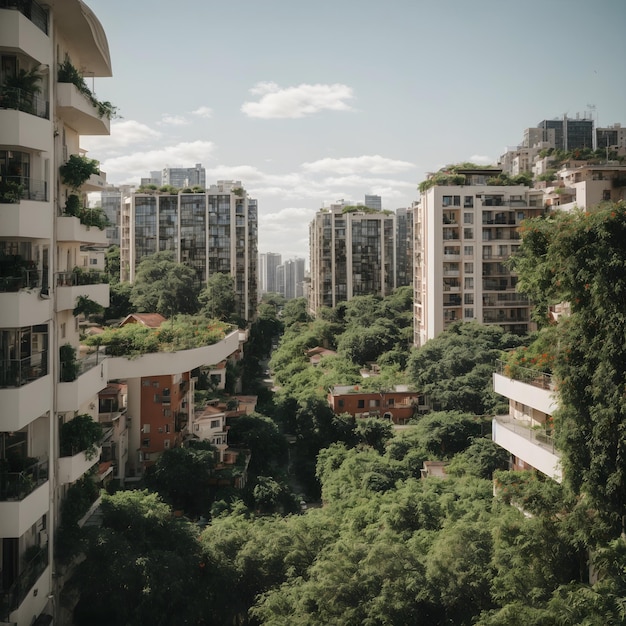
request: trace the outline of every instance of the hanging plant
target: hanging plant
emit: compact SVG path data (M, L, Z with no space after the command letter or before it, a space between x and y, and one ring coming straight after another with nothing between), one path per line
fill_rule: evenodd
M98 161L74 154L69 157L67 162L60 167L60 173L62 182L68 186L73 190L77 191L92 175L96 175L100 173Z

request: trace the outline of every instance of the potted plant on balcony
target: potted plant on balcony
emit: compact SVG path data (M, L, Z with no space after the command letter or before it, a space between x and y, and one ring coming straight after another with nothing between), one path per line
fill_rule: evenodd
M61 382L71 382L76 380L79 370L79 365L76 358L76 349L71 344L67 343L60 347L60 364L61 374L60 376Z
M60 453L62 457L73 456L80 452L84 452L87 459L93 459L97 451L97 445L102 438L103 434L101 425L97 422L93 420L89 414L82 414L61 425L60 430Z
M8 77L5 81L2 89L3 95L3 108L16 109L31 114L35 114L35 96L41 92L41 82L42 76L38 66L28 70L21 69L13 76Z
M71 188L72 190L77 191L92 175L96 175L100 173L98 161L76 154L72 154L66 163L60 166L60 173L62 182Z

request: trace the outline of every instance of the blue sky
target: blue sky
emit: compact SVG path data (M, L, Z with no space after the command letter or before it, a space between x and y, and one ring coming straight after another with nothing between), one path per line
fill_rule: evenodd
M136 183L151 170L204 164L208 182L237 178L259 203L259 251L308 257L308 224L318 209L340 199L362 201L365 193L382 195L384 209L405 207L418 198L416 187L428 172L458 161L494 162L508 146L520 143L524 129L544 119L589 112L603 125L626 122L626 36L626 0L527 0L523 3L506 0L333 0L254 0L157 2L145 0L86 0L105 28L111 53L113 78L95 78L96 96L117 106L122 117L112 123L111 137L86 137L81 141L91 157L99 159L110 183Z

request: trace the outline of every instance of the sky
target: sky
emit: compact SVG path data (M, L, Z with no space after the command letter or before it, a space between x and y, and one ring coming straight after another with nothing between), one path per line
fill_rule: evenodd
M224 0L220 2L197 0L85 0L103 25L110 47L113 77L88 79L98 98L117 105L121 118L112 121L110 137L83 137L81 142L90 157L99 160L110 184L135 183L162 167L191 167L200 162L206 169L208 184L221 180L238 180L259 205L259 252L276 252L287 258L308 257L308 225L318 209L338 201L363 202L365 194L381 195L384 209L408 207L418 199L417 186L428 173L455 162L495 163L507 147L521 143L524 129L546 119L587 114L603 126L626 122L626 36L626 0L471 0Z

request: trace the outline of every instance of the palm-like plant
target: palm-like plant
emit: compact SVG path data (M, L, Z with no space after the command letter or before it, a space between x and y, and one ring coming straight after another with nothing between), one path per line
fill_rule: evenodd
M35 108L35 96L40 93L42 89L41 85L42 75L39 69L39 65L27 70L21 69L13 76L8 77L5 81L4 87L7 92L7 100L14 105L6 108L15 108L26 112L33 113Z

